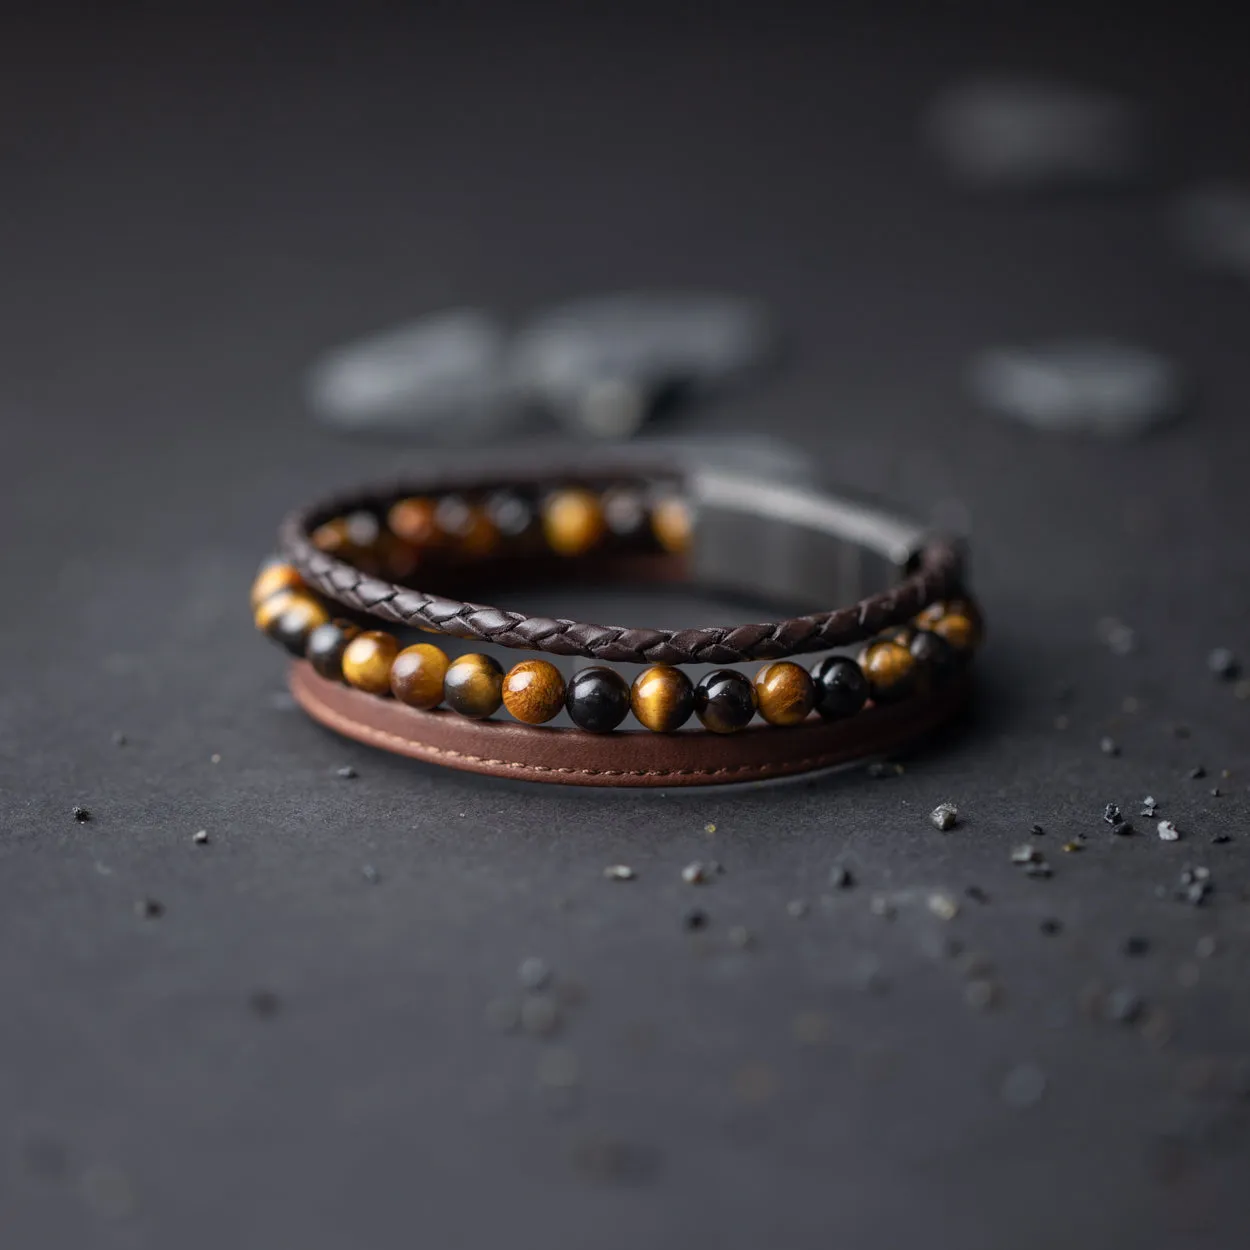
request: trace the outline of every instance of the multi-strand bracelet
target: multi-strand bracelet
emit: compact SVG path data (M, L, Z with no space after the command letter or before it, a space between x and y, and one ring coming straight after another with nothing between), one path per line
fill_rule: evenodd
M967 690L967 667L981 636L981 615L963 589L959 550L905 523L825 495L717 473L582 463L555 470L431 478L345 495L288 518L281 531L281 554L261 568L251 591L256 625L298 658L292 686L305 709L335 729L406 754L477 771L592 784L689 784L791 774L895 747L938 724L958 706ZM529 616L450 597L457 586L522 579L681 580L772 597L819 597L826 588L857 600L851 607L758 624L686 630L646 630ZM596 663L565 677L552 661L532 655L507 668L484 651L450 656L442 647L375 626L380 622L514 648L645 665L630 681L610 663ZM824 654L810 669L792 657L860 645L858 655ZM683 664L721 665L693 681ZM754 676L722 665L765 660ZM619 732L630 713L646 733ZM549 726L564 712L575 729Z

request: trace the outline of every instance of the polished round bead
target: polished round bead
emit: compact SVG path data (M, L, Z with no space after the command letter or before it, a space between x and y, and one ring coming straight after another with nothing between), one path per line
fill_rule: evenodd
M604 535L606 525L601 501L598 495L584 489L567 489L556 493L546 500L543 510L543 530L549 547L558 554L568 556L581 555L595 547Z
M747 727L756 710L756 693L752 682L740 672L730 669L714 670L702 678L695 689L695 710L700 720L708 730L718 733L733 733Z
M305 656L319 676L332 680L343 680L342 662L343 654L347 646L360 631L356 625L343 619L335 619L320 625L309 634L305 648Z
M473 719L489 718L502 704L503 669L493 657L478 652L457 657L449 666L444 679L444 697L447 705L460 714Z
M841 719L853 715L863 707L868 697L868 683L859 665L849 657L830 655L818 662L812 670L817 710L822 717L829 720Z
M300 593L294 593L290 603L269 626L268 634L294 656L303 657L308 639L314 630L329 620L329 614L319 601Z
M251 603L254 608L275 593L285 590L301 590L305 587L301 575L294 566L279 560L275 560L264 565L254 580L251 590Z
M542 724L554 718L563 707L566 693L564 679L556 666L546 660L532 659L518 663L510 669L504 679L502 690L503 703L508 712L517 720L527 724Z
M441 704L444 693L444 682L450 662L445 652L434 644L420 643L404 648L395 658L390 669L390 688L395 697L404 704L421 709L431 709Z
M759 711L764 720L773 725L791 725L800 723L808 717L815 704L815 690L813 680L805 668L791 661L777 661L769 664L760 669L754 680L754 687Z
M630 698L631 708L637 720L649 730L664 733L676 731L689 719L694 709L694 688L688 677L678 668L667 665L655 665L645 670L636 677L632 685Z
M258 602L254 607L253 618L256 629L268 634L280 616L299 599L308 597L303 591L286 589L274 592Z
M399 650L398 641L394 636L383 631L367 631L359 634L349 641L343 653L341 664L344 678L352 686L368 693L378 695L390 694L390 667Z
M860 658L860 665L868 682L871 697L875 703L886 703L900 700L912 694L916 686L917 664L908 648L892 640L882 640L872 644L865 649Z
M614 669L604 666L594 666L579 670L567 683L566 707L572 720L578 727L594 732L607 732L616 728L628 713L630 705L630 690L624 679Z
M691 509L687 501L675 495L660 499L653 507L651 514L652 531L657 541L665 551L680 555L689 549L692 535L693 522Z
M500 534L508 538L519 538L527 533L535 519L534 509L528 500L516 492L508 490L501 490L494 493L485 501L484 508L485 512Z
M920 676L926 684L936 684L946 679L959 665L960 660L953 647L940 635L929 630L918 630L913 634L909 649L918 666Z
M390 508L387 515L388 528L399 538L416 547L428 547L436 544L439 534L436 518L436 503L431 498L411 497L396 502Z
M979 627L973 618L961 612L950 612L940 618L931 625L932 632L947 642L958 659L963 660L969 658L979 642Z

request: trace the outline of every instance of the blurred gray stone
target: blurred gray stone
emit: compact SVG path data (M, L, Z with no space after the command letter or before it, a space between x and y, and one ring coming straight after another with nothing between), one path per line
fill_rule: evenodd
M307 386L309 403L325 423L349 430L408 429L444 426L469 420L471 424L494 424L514 398L504 370L506 339L501 325L484 310L464 308L432 314L328 351L310 370Z
M688 397L707 393L762 365L772 352L776 333L762 304L739 297L688 292L625 292L567 302L538 315L520 329L511 358L512 377L528 399L580 430L605 438L634 434L662 399L672 396Z
M1250 280L1250 185L1217 184L1187 190L1176 197L1170 208L1171 226L1178 243L1194 262L1204 268Z
M766 361L776 342L771 320L760 303L736 296L677 292L624 292L560 303L533 315L511 338L489 312L468 308L437 313L331 350L311 367L307 388L310 403L323 422L348 430L419 430L434 438L463 442L522 422L539 412L591 437L616 438L632 436L665 400L699 396L731 382Z
M1179 369L1165 357L1138 347L1099 341L1071 341L1020 347L1008 347L984 350L972 361L969 382L976 399L991 411L1042 430L1085 433L1108 437L1132 437L1181 415L1186 391Z
M1112 185L1137 179L1146 165L1146 138L1142 116L1134 104L1110 93L1057 82L1002 77L971 80L948 88L932 101L923 121L928 143L956 181L975 188L997 190L1042 190L1064 187Z

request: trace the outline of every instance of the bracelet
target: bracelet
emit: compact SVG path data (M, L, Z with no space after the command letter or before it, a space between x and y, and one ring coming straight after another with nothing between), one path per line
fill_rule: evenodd
M261 569L251 592L256 624L299 658L290 680L297 699L314 717L342 733L410 756L482 772L585 784L695 784L799 773L895 749L933 728L961 705L968 691L967 664L981 636L981 615L962 589L959 549L896 518L831 496L719 471L623 464L614 460L419 478L330 499L287 518L280 532L281 555ZM776 599L858 597L854 606L757 624L651 631L529 616L453 597L459 584L589 578L682 580ZM610 665L596 664L566 677L546 658L525 658L506 671L493 656L477 653L452 658L440 647L376 628L377 620L514 648L648 665L630 681ZM677 664L754 660L769 660L754 676L723 667L692 681ZM790 657L866 642L858 657L826 655L809 670ZM615 732L630 712L646 732ZM576 729L547 726L564 712ZM489 719L502 707L517 723ZM696 718L706 733L681 728Z

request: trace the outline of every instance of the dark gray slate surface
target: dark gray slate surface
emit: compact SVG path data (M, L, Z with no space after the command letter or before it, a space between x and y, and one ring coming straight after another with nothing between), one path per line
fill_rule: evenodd
M473 10L434 19L375 5L285 21L226 11L193 22L134 5L16 21L1 44L0 385L4 680L0 692L0 1239L4 1247L676 1246L1227 1247L1243 1245L1248 1103L1233 1091L1248 1042L1250 706L1205 671L1207 650L1224 643L1249 656L1246 295L1184 268L1150 198L1002 205L962 199L924 159L916 119L941 84L991 65L1105 85L1149 104L1169 177L1220 178L1244 155L1242 45L1214 18L1183 27L1030 9L993 27L866 6L856 16L684 18L667 6L594 20ZM420 454L334 440L306 419L297 381L315 353L366 328L464 300L507 309L624 285L715 285L759 293L799 338L794 364L776 384L691 417L683 429L769 430L818 453L833 474L926 512L959 499L972 512L978 581L993 625L977 724L891 781L857 777L754 793L648 797L512 789L403 764L333 740L283 705L279 658L250 631L244 589L278 514L310 493ZM961 365L979 345L1063 334L1119 334L1172 352L1203 387L1194 415L1132 447L1053 441L973 412L961 390ZM551 1040L499 1035L485 1017L531 954L551 965L567 1021ZM934 935L954 937L994 967L998 1007L966 1006L967 967L939 951ZM1202 911L1154 896L1190 862L1210 866L1217 889ZM1148 1011L1134 1026L1089 1019L1094 986L1135 989ZM1053 879L1027 879L1009 857L1037 820ZM1187 835L1167 845L1134 813L1147 792ZM1098 636L1105 615L1134 627L1137 650L1115 656ZM679 879L691 859L719 859L725 875L697 890ZM1132 814L1141 836L1115 839L1100 817L1108 800ZM858 877L827 911L817 901L837 860ZM946 798L960 807L959 828L940 835L926 818ZM927 910L934 889L962 899L952 922ZM696 902L712 923L691 936L680 918ZM896 893L894 921L872 914L875 892ZM727 936L740 923L759 937L740 953ZM602 878L619 861L638 870L634 883ZM1132 933L1152 939L1146 955L1121 953Z

